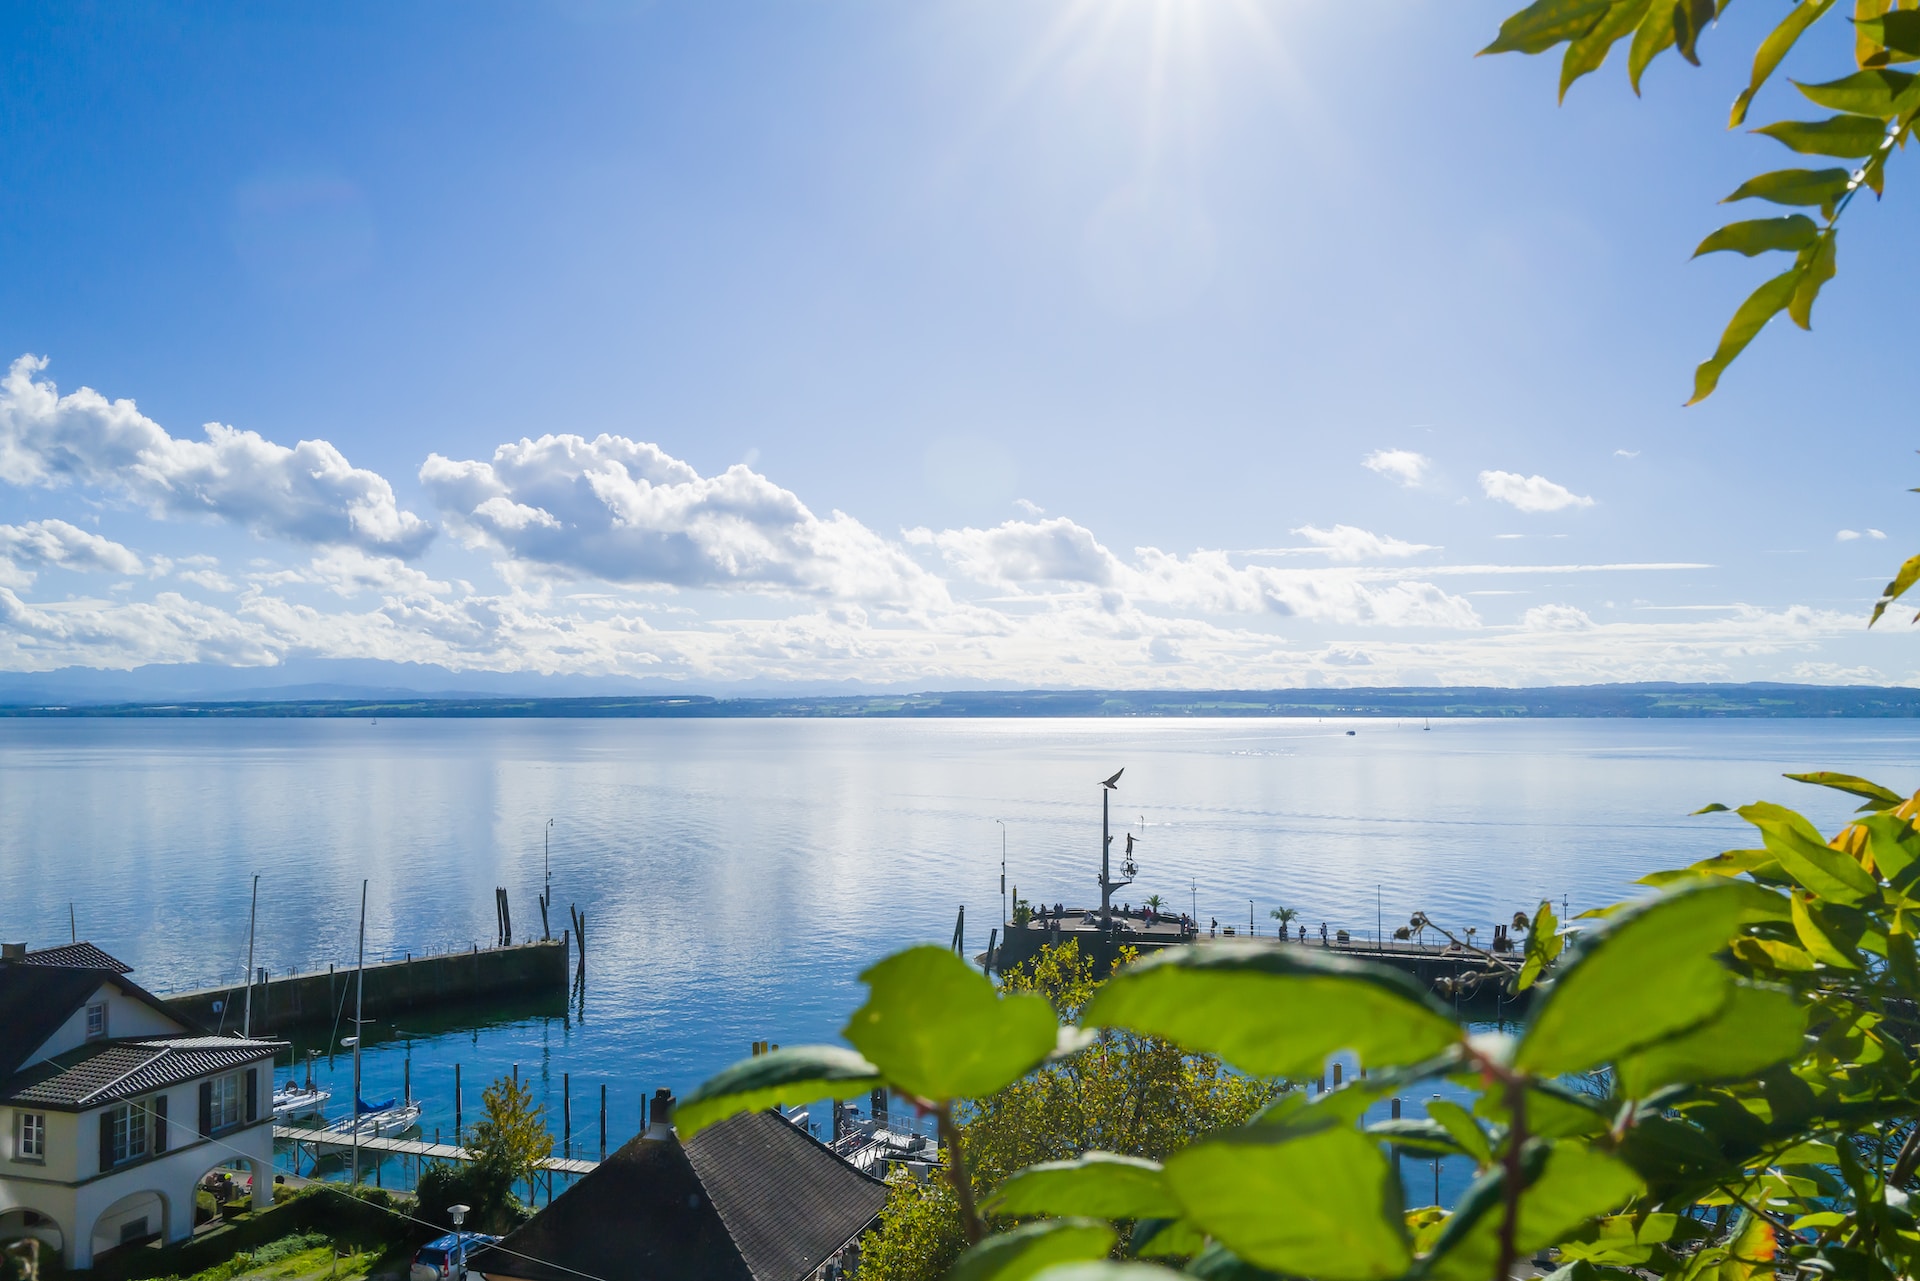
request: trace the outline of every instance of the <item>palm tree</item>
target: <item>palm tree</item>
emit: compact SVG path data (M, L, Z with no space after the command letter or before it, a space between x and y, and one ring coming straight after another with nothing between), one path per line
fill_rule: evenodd
M1155 894L1148 897L1142 901L1146 907L1153 909L1157 915L1165 901L1162 896Z
M1270 910L1270 917L1279 922L1279 935L1283 940L1290 935L1289 924L1299 917L1298 910L1286 907L1276 907Z

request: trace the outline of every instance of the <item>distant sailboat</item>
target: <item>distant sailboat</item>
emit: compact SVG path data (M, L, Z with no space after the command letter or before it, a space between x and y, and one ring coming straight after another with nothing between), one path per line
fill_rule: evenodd
M1430 719L1423 724L1423 731L1430 731L1431 729Z

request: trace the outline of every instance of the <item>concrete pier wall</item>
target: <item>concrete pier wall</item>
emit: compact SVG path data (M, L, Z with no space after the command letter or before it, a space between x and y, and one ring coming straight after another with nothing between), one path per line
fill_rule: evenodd
M565 938L366 965L364 977L364 1016L372 1019L459 1001L550 996L565 1001L569 983L569 941ZM349 964L327 971L273 977L252 987L252 1026L255 1033L333 1024L346 1001L345 1014L352 1017L354 968ZM245 984L173 994L166 1000L189 1018L211 1027L239 1028L248 995Z

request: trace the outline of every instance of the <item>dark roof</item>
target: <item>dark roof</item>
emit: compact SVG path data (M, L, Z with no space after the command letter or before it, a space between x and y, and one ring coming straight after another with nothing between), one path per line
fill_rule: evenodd
M683 1146L677 1139L635 1138L500 1243L472 1257L469 1267L494 1275L540 1281L580 1281L580 1272L603 1281L794 1281L806 1277L872 1223L888 1197L885 1184L861 1172L796 1126L770 1112L753 1112L710 1125Z
M6 1028L7 1035L0 1039L0 1081L10 1076L89 999L107 977L96 970L44 968L0 963L0 1028Z
M127 1099L274 1056L288 1048L286 1042L220 1037L186 1037L103 1042L81 1047L36 1065L0 1086L0 1101L68 1110L81 1110Z
M196 1021L125 977L125 967L88 943L0 961L0 1026L9 1034L0 1040L0 1089L6 1088L4 1083L105 983L110 983L128 997L145 1004L186 1031L196 1033L205 1031ZM54 953L74 952L75 946L102 958L105 964L56 965L44 959Z
M78 942L72 944L26 952L18 961L23 965L100 970L109 970L122 975L132 973L132 967L109 955L89 942Z

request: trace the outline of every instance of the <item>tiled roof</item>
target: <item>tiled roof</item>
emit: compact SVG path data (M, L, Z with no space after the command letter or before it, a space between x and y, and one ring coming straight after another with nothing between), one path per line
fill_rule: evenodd
M106 1042L61 1055L18 1076L0 1088L0 1101L81 1110L135 1097L274 1056L289 1047L285 1042L196 1037L172 1039Z
M106 976L93 970L40 968L10 963L0 964L0 1027L7 1031L0 1039L0 1082L13 1074L29 1058L94 994Z
M755 1111L715 1124L689 1140L636 1138L501 1242L473 1256L468 1266L491 1276L536 1281L579 1281L579 1273L611 1281L801 1281L872 1223L887 1199L886 1185L858 1171L809 1135L772 1113Z
M78 942L72 944L26 952L18 961L26 965L94 970L109 970L122 975L132 973L132 968L88 942Z

